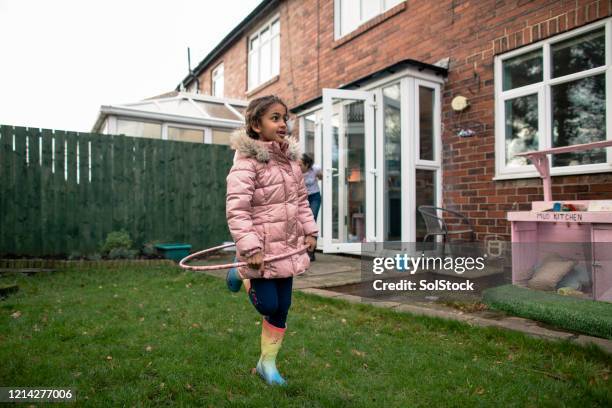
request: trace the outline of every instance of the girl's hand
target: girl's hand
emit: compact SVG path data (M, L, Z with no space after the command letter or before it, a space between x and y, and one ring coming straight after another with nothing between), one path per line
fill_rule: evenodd
M313 252L316 248L317 239L315 237L311 236L306 236L305 240L305 244L308 245L308 250L309 252Z
M260 269L263 263L263 252L260 251L245 260L250 268L258 270Z

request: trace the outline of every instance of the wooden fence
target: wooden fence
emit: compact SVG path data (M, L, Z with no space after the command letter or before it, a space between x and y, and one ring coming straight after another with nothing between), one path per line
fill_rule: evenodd
M104 135L0 125L0 256L64 256L76 252L87 254L97 251L109 232L124 229L128 231L137 248L149 241L184 242L191 244L194 251L231 239L225 217L226 176L232 163L233 152L226 146L141 138L118 135Z

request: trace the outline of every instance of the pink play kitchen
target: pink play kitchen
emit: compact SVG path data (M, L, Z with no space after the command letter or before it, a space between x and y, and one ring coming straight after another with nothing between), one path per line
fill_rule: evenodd
M612 140L529 152L518 154L529 158L539 172L543 181L544 201L533 201L531 211L520 211L508 212L508 219L511 223L512 257L512 280L513 284L539 290L555 291L561 294L602 301L612 302L612 200L554 201L552 195L550 169L548 155L586 150L612 146Z

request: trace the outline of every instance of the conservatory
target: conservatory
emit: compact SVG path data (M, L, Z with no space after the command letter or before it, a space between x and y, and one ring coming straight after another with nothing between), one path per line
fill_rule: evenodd
M199 143L218 144L228 145L232 131L244 123L243 115L247 105L246 101L182 92L174 91L137 102L115 105L102 105L98 117L92 129L92 133L115 134L123 134L129 136Z

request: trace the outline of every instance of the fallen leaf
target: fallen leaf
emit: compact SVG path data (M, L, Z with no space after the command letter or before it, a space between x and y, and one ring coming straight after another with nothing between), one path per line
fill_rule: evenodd
M149 345L144 349L148 352L152 351L152 346Z
M354 349L352 349L351 352L353 354L361 357L365 357L365 354L367 353Z
M112 361L112 356L109 355L105 358L110 361L111 359Z
M11 313L11 317L15 318L19 318L22 314L20 311L18 311L14 312L12 315Z
M485 393L485 389L481 387L477 387L476 389L476 393L479 395L483 395Z
M145 320L145 318L144 317L140 317L139 320L140 322L141 320L141 322Z

